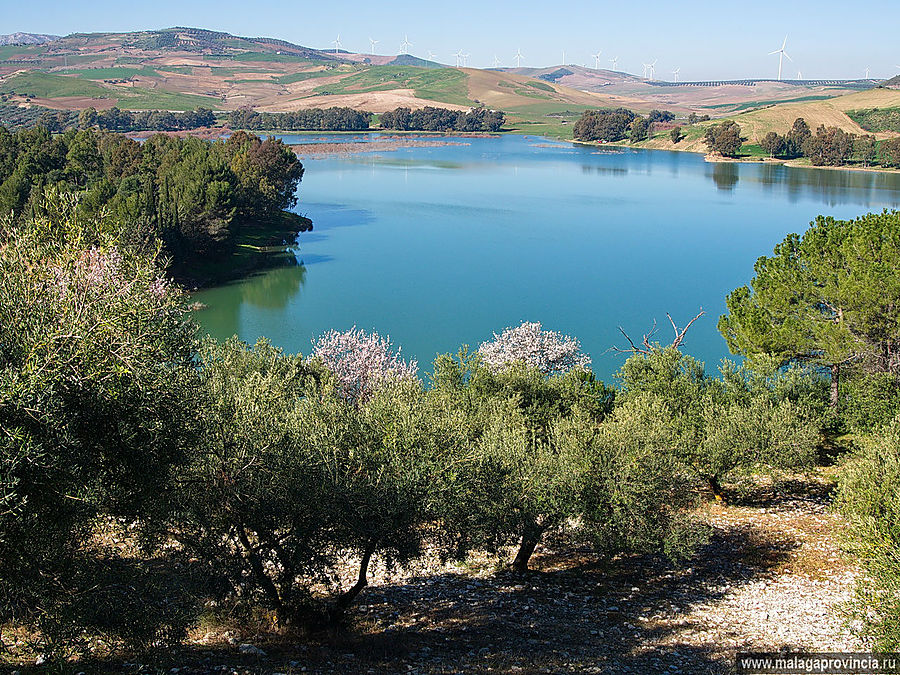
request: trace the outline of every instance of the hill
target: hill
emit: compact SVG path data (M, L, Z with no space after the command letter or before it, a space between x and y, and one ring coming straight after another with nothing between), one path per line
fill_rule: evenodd
M0 46L17 45L36 45L41 44L59 39L59 36L54 35L38 34L18 32L12 34L0 35Z

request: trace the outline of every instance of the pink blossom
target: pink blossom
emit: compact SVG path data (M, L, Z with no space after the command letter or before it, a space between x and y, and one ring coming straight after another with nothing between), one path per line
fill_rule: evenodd
M417 371L417 361L406 362L401 357L399 348L393 353L390 339L382 337L375 332L369 334L355 327L350 330L342 332L334 330L329 331L315 341L312 357L320 359L335 376L342 395L348 399L357 402L363 401L371 395L380 382L386 380L415 379Z
M575 367L582 368L587 367L591 361L590 357L580 351L580 344L577 339L552 331L543 331L539 322L523 322L519 327L506 329L499 335L495 333L493 341L482 343L478 350L485 364L494 371L501 370L512 362L523 362L530 367L536 367L546 374L558 372L567 372Z

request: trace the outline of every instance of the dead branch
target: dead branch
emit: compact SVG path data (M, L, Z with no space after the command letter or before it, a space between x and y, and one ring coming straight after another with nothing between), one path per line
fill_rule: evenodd
M651 344L650 340L657 330L657 324L655 319L651 328L643 337L640 346L635 343L621 326L617 327L628 342L629 348L620 348L616 346L612 346L609 350L618 353L625 353L649 355L660 346ZM677 325L669 313L665 313L673 327L675 337L669 347L678 348L683 344L688 330L695 321L705 314L701 307L700 312L687 323L683 329L679 329Z

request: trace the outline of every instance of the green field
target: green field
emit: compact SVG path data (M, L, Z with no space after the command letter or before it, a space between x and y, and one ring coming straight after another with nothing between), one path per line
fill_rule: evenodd
M274 81L284 85L316 78L327 77L333 76L340 73L342 71L332 70L321 70L317 71L301 72L280 76L273 79Z
M0 46L0 61L4 61L16 57L30 57L42 54L46 51L46 47L38 46L8 45Z
M109 80L126 79L140 75L152 77L160 77L160 73L149 67L112 67L108 68L82 69L64 71L68 74L78 75L84 79L95 80Z
M733 112L739 112L761 107L771 106L783 103L796 103L809 101L826 100L834 98L834 96L822 95L811 95L799 97L783 99L774 99L754 101L749 101L738 104L719 104L703 106L701 107L713 110L723 109L729 109Z
M320 94L349 94L361 92L387 91L399 88L412 89L418 97L439 102L461 105L472 105L473 103L468 97L467 76L459 70L447 68L436 69L411 66L373 66L349 76L336 83L321 86L314 91Z
M0 83L0 93L13 93L35 97L47 98L70 97L87 97L110 98L110 90L79 78L55 75L41 72L29 72L15 75Z
M139 88L121 92L113 92L118 99L118 107L131 110L148 110L155 109L177 111L186 111L202 107L214 109L220 107L220 100L215 97L187 94L156 89L151 90Z

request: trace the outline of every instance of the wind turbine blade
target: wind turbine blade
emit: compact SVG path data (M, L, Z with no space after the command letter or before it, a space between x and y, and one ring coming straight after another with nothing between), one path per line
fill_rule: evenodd
M788 36L786 35L783 42L782 49L782 50L786 47L786 43L787 39Z
M783 52L785 57L790 61L792 61L791 57L785 52Z
M775 50L771 52L769 52L769 55L772 55L780 53L782 51L780 48L779 50Z

